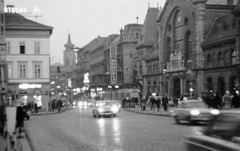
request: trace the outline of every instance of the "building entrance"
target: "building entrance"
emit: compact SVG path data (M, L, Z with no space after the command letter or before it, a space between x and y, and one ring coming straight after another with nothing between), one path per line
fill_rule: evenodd
M179 78L175 78L174 80L173 87L173 93L174 97L180 97L181 93L181 88L180 79Z

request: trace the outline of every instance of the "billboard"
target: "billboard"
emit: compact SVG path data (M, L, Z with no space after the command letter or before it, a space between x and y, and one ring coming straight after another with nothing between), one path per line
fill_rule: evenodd
M110 74L111 80L110 78L111 82L111 85L113 85L117 84L117 49L116 45L111 45L110 48Z

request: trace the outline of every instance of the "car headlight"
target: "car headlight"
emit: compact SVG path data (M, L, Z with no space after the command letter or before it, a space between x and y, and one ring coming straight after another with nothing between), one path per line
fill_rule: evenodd
M114 112L118 112L119 110L120 109L116 106L114 106L110 109Z
M84 102L84 105L87 105L87 102Z
M201 113L197 110L191 110L190 114L191 112L191 115L199 115Z
M79 102L79 106L82 106L82 102Z
M102 108L98 108L98 112L103 112L105 110Z
M77 104L75 103L77 102L73 102L73 105Z
M220 113L219 110L214 109L210 111L211 113L212 114L216 115Z

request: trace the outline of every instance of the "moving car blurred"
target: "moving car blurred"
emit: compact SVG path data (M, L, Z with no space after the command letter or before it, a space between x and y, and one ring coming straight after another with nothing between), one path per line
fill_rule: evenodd
M116 115L120 110L119 104L114 100L102 100L100 101L96 101L93 107L92 112L93 116L96 117L100 118L101 116L105 115L109 116L114 115L112 116L116 117Z
M221 113L212 119L210 123L207 127L203 128L202 132L198 132L197 134L193 135L186 136L185 142L187 151L218 151L222 150L227 151L240 151L240 109L236 109L232 110L229 110L221 111Z
M201 121L208 121L214 116L220 113L219 112L217 109L211 109L206 106L203 101L197 100L188 100L186 101L181 101L181 103L178 108L173 108L175 109L170 110L171 114L175 119L178 124L182 121L186 121L190 123L190 124L194 124Z

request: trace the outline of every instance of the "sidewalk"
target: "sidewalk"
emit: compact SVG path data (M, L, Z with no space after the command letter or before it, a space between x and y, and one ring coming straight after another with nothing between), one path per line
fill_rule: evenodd
M27 131L26 129L26 132L22 132L22 134L20 134L24 137L22 138L17 138L17 151L35 151L35 150L34 146L33 146L31 141L28 136ZM54 112L47 112L43 110L41 110L37 113L32 113L31 116L35 116L44 115L49 115L54 114L61 113L65 111L72 108L71 106L67 107L63 107L61 110L61 112L58 112L57 108L56 110L55 108ZM0 136L0 151L5 151L7 140L8 139L6 139L2 136ZM29 120L31 120L31 117L30 118Z
M140 107L139 106L136 108L123 108L124 110L137 113L140 114L154 115L157 116L166 116L171 117L171 115L169 111L173 108L171 106L170 108L169 106L168 111L164 111L163 107L160 108L159 113L157 108L154 109L156 110L150 110L150 107L147 106L145 111L142 111Z

